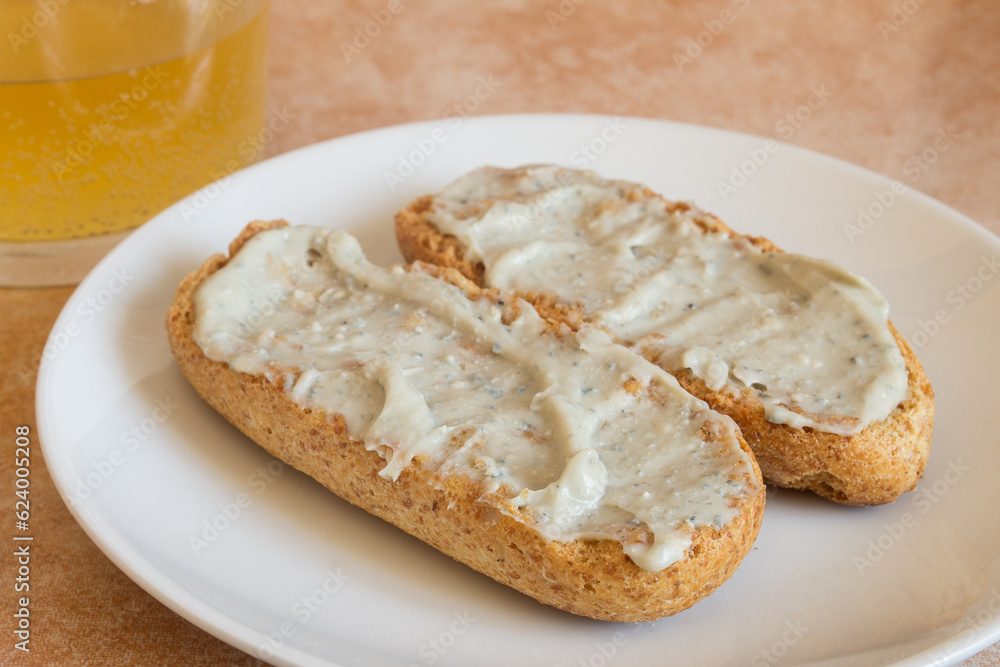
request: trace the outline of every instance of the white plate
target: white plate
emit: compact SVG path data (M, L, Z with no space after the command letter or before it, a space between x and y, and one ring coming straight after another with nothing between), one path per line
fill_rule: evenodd
M87 533L122 570L177 613L249 653L281 664L468 665L751 664L949 665L1000 639L1000 478L998 354L1000 242L973 222L917 192L894 193L889 179L827 157L746 135L650 120L571 115L529 115L447 120L396 127L340 138L277 157L205 189L158 216L115 249L80 286L57 321L45 351L37 398L39 432L50 472ZM937 393L937 422L930 464L917 489L890 506L863 509L838 506L804 494L771 490L760 539L733 578L710 597L683 614L648 624L619 625L590 621L549 609L459 565L396 529L344 503L305 476L278 463L232 428L199 399L173 364L163 330L164 314L180 278L226 244L250 219L283 217L294 223L340 226L355 233L376 263L399 260L391 229L394 211L480 164L513 165L543 161L590 167L609 177L640 180L669 197L693 200L739 230L769 237L785 248L831 258L871 279L890 299L893 321L916 346ZM858 225L859 207L871 216Z

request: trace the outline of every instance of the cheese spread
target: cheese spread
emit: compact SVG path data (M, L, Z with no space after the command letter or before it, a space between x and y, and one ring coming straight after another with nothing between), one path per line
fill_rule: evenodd
M904 361L889 327L887 302L867 281L826 261L789 253L763 251L745 239L725 233L707 232L697 221L708 216L692 206L671 204L637 184L604 179L592 173L543 164L511 169L484 167L459 178L436 196L428 218L440 231L459 238L468 259L484 263L487 285L522 292L555 292L563 301L580 305L588 318L672 372L688 369L712 390L751 391L762 401L768 421L844 435L855 434L871 423L884 420L907 395L907 373Z
M350 436L385 458L382 476L395 481L409 466L420 465L439 478L462 474L484 485L483 501L536 528L547 539L566 541L581 538L615 539L638 566L656 572L685 557L695 528L724 526L736 516L740 502L761 492L752 461L741 448L734 423L681 389L673 377L615 342L600 328L555 331L527 302L483 297L472 299L456 287L419 270L377 267L366 260L356 240L345 232L313 227L282 227L259 233L195 292L195 340L207 356L241 372L264 375L305 408L344 415Z

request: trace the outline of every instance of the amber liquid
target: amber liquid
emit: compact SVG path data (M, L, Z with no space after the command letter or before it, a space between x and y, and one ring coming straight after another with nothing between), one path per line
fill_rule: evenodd
M0 93L0 241L41 241L89 237L132 229L177 200L224 175L261 157L254 140L264 124L267 3L244 0L240 11L226 10L235 0L220 0L200 8L200 17L187 5L183 14L169 2L133 3L116 11L120 16L97 15L102 22L117 21L132 38L114 42L112 37L73 13L89 0L73 0L79 5L52 3L59 11L48 20L16 1L0 9L0 24L24 60L9 60L19 71L0 72ZM59 68L45 63L45 39L60 39L61 46L78 37L77 52L93 57L63 58L63 71L82 68L112 70L95 76L73 76L56 80L33 80L32 68L50 72ZM144 53L168 53L173 49L182 55L140 64ZM134 10L146 12L138 23L120 15ZM188 33L179 46L167 44ZM105 11L118 3L104 3Z

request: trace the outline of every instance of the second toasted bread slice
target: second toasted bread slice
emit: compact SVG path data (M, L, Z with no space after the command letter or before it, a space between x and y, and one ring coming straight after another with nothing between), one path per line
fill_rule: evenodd
M667 201L639 184L604 179L593 173L546 164L509 169L486 167L463 176L437 194L420 198L396 216L396 233L404 257L456 268L478 284L512 290L530 299L540 310L573 326L586 322L602 327L677 377L684 387L738 422L767 480L783 487L809 490L841 503L860 505L887 503L914 487L928 459L933 417L933 391L915 354L888 320L886 302L868 282L827 262L783 252L767 239L738 235L713 216L687 204Z

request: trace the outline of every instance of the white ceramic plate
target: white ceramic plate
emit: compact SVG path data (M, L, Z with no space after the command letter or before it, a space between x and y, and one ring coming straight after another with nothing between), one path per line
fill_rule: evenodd
M176 612L248 653L285 665L553 665L598 667L614 664L752 665L941 665L953 663L1000 639L1000 482L999 411L1000 241L960 214L874 173L807 151L725 131L640 119L569 115L528 115L449 120L395 127L332 140L275 158L214 185L162 213L116 248L79 287L55 325L44 356L37 397L39 431L47 462L60 491L89 535L122 570ZM421 194L435 191L465 171L485 163L508 166L544 161L589 167L609 177L638 180L671 198L693 200L741 231L769 237L787 249L831 258L871 279L889 298L894 322L915 345L937 392L937 421L930 464L917 489L889 507L846 508L803 494L771 490L760 539L732 579L688 612L649 624L615 625L582 619L544 607L448 559L403 533L339 500L310 479L270 458L199 400L172 361L163 330L164 314L180 279L230 240L249 220L283 217L294 223L339 226L354 232L374 262L398 261L392 229L393 212Z

